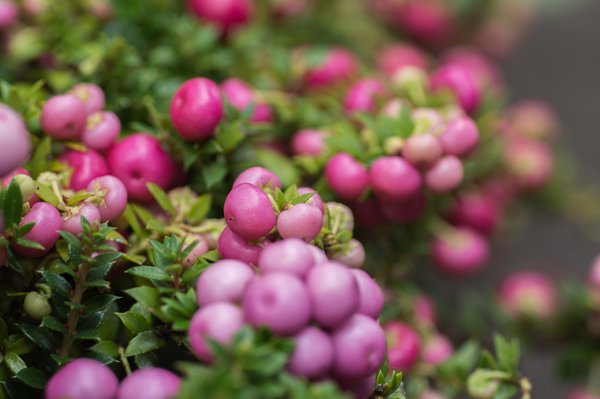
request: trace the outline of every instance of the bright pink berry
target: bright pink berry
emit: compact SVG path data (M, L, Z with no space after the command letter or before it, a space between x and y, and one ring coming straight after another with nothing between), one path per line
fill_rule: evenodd
M306 280L306 286L308 290L314 314L314 320L326 328L335 328L339 326L358 310L360 304L359 291L358 285L354 277L348 268L341 264L336 262L327 262L316 266L309 271Z
M258 262L259 256L262 250L262 246L248 242L234 233L229 228L225 228L219 237L218 242L218 251L222 259L233 259L241 261L251 265L256 265Z
M89 83L80 83L73 87L68 93L74 95L84 104L87 115L91 115L95 113L103 110L105 106L105 96L103 90L97 85Z
M83 358L79 358L71 361L54 374L45 387L45 399L115 399L118 388L118 380L110 368L95 360Z
M348 51L342 48L333 48L329 50L320 64L316 66L309 66L309 71L305 78L306 84L312 88L318 88L329 87L347 81L355 75L358 69L357 65L357 61L354 55Z
M443 154L442 144L438 138L432 134L420 134L409 137L405 142L402 148L402 155L410 164L416 167L427 166L431 165L437 161Z
M185 140L192 141L203 141L213 136L215 130L222 118L223 114L223 105L221 97L221 92L218 85L209 79L203 78L195 78L185 82L177 91L173 97L170 108L170 114L173 125L177 131ZM214 0L208 0L209 3Z
M369 175L366 168L361 164L352 158L352 156L346 153L340 153L331 158L327 163L325 169L325 176L328 184L337 196L345 200L356 200L364 193L368 186L369 182Z
M478 143L479 139L479 133L476 123L470 118L465 116L456 118L449 123L445 131L441 134L440 138L445 154L454 155L458 157L464 157L468 155L474 150Z
M435 334L426 340L422 349L422 359L424 363L432 365L437 365L444 362L450 358L454 351L452 344L448 338L441 334Z
M17 21L19 12L16 4L9 0L9 1L0 0L0 31L4 30L11 26L11 25Z
M250 120L251 123L269 123L273 121L273 117L271 109L268 104L260 103L256 103L254 91L248 84L239 79L232 78L225 81L220 85L225 98L233 107L239 111L243 111L250 106L254 106Z
M208 23L214 26L223 32L227 32L241 25L247 24L252 15L254 4L253 0L188 0L189 6L193 12L199 19Z
M504 280L500 287L498 299L501 307L509 316L517 318L526 317L532 317L538 319L549 319L556 313L558 305L558 294L554 284L549 278L539 272L531 271L521 271L511 275Z
M92 226L97 225L100 221L101 217L98 208L94 205L89 203L85 203L78 209L78 213L72 215L65 218L63 222L63 230L64 230L74 235L82 234L83 230L82 224L82 219L85 217Z
M151 367L137 370L125 378L121 383L118 390L117 399L171 399L176 397L179 392L181 384L181 378L170 371L164 369Z
M71 174L68 186L76 191L86 188L91 181L98 177L106 175L109 173L109 167L104 157L97 152L91 149L89 149L85 152L74 150L70 150L61 156L59 160L70 168L71 168Z
M460 277L472 274L480 270L488 260L489 256L489 244L485 238L479 233L467 228L460 227L445 233L435 238L431 246L431 252L435 265L442 271L450 275Z
M292 151L294 155L302 155L316 157L323 155L326 149L325 136L326 138L326 132L318 130L308 129L297 131L292 140Z
M4 176L25 163L29 158L31 151L31 142L29 133L21 116L13 110L4 104L0 104L0 176Z
M462 183L464 175L463 165L460 159L450 154L439 159L425 174L425 184L429 190L437 194L443 194L451 191L458 187Z
M467 113L471 114L475 112L479 106L481 99L481 94L477 83L470 73L460 66L456 65L449 65L441 68L431 77L431 86L434 91L445 89L453 92L458 102Z
M147 187L147 183L153 183L165 190L169 188L173 181L176 169L175 164L156 138L146 133L136 133L121 140L110 149L107 158L111 173L122 181L126 188L130 199L140 202L150 202L154 199Z
M97 195L101 196L102 200L98 206L98 210L100 213L101 221L110 221L114 220L122 215L127 205L128 196L126 187L120 179L111 175L106 175L94 179L87 185L87 190Z
M506 167L515 180L517 184L521 189L534 191L540 189L548 183L552 176L554 169L554 156L546 143L525 139L517 139L515 140L509 140L505 150Z
M381 210L386 218L394 223L405 224L415 222L423 215L427 202L425 195L420 193L413 198L407 201L394 203L384 202L381 203Z
M43 131L49 136L58 140L79 140L84 132L86 125L87 115L84 103L77 97L71 94L65 94L52 97L45 103L42 110L40 123Z
M384 302L384 294L377 282L368 274L364 271L360 269L351 269L350 271L358 284L359 294L359 305L357 313L360 313L376 319L378 318L383 308Z
M299 196L302 195L308 194L312 194L312 195L309 200L305 202L305 203L314 207L315 207L320 210L323 215L324 213L324 204L321 198L317 192L313 189L309 187L299 187L297 190Z
M82 137L82 141L90 148L100 151L104 151L110 148L110 146L114 144L121 130L121 124L119 118L114 113L107 111L100 111L89 116L87 120L87 125Z
M276 242L269 245L261 252L258 263L260 270L263 274L274 272L282 272L294 274L299 277L303 278L310 269L315 263L312 251L309 249L309 245L297 238L291 238Z
M197 302L200 306L204 306L213 303L223 302L236 303L240 302L245 291L246 287L255 274L252 268L245 263L236 260L228 259L216 262L204 271L197 280L196 287Z
M267 235L272 230L276 223L277 217L270 200L267 194L258 187L247 183L235 185L227 196L224 206L224 214L225 220L229 228L237 235L247 240L257 240Z
M332 259L353 268L359 268L364 264L366 256L365 250L363 246L357 239L352 239L344 245L344 248L339 251L336 251L330 254Z
M201 307L192 318L188 332L188 337L190 345L194 353L200 360L210 363L213 359L212 353L209 344L209 340L215 341L223 345L228 345L236 334L241 330L244 325L244 316L242 310L238 307L229 303L222 302L220 303L214 303Z
M393 321L388 323L383 327L387 338L388 346L388 359L390 368L396 370L404 372L409 372L413 367L419 358L421 351L421 347L419 335L411 327L401 322Z
M386 340L384 332L378 322L365 315L359 314L355 314L335 331L332 336L335 354L333 372L338 378L347 379L363 378L368 376L377 371L384 361L386 353Z
M470 192L462 195L458 197L450 212L449 220L454 224L471 228L483 234L488 235L495 231L500 221L502 210L500 205L496 199L484 193L478 192Z
M400 3L401 5L394 16L394 20L398 27L417 39L429 43L437 45L446 42L453 32L453 24L450 6L448 3L431 0L422 0L417 2Z
M422 183L421 177L417 170L403 158L396 156L385 156L377 159L372 165L369 174L371 184L377 196L382 199L387 201L396 202L412 199L419 193Z
M469 72L475 79L478 83L481 89L489 87L497 87L502 85L502 77L501 73L494 63L486 56L481 52L473 48L463 47L457 47L445 52L442 57L442 63L445 65L458 65Z
M326 377L331 369L334 358L334 350L332 341L329 335L315 327L309 326L303 330L294 337L294 350L290 357L287 367L289 371L295 375L309 379L317 379Z
M209 247L207 242L202 235L194 235L188 238L190 246L195 240L197 243L183 261L182 263L184 267L191 267L197 260L199 258L205 255L209 251Z
M247 321L254 326L265 326L271 329L276 335L294 335L306 327L310 320L312 311L308 291L301 279L292 274L284 273L271 273L266 275L255 277L248 285L242 301L244 314Z
M323 214L317 207L304 203L294 205L288 209L281 212L277 218L277 229L282 238L299 238L309 242L316 238L323 226L324 222L324 218Z
M352 85L348 91L344 100L344 109L348 114L359 113L374 113L376 105L376 100L386 92L381 82L373 78L368 78L359 81Z
M396 43L384 49L379 53L377 61L379 71L380 71L390 77L392 77L399 71L407 67L412 67L426 70L428 63L427 57L424 52L417 47L407 43Z
M36 224L28 233L23 236L23 238L37 243L44 247L44 250L28 248L15 244L12 245L13 249L18 253L24 256L31 257L36 257L41 256L48 252L54 245L59 236L58 231L63 229L63 223L61 215L55 207L45 202L40 202L33 205L28 213L22 219L21 225L32 223Z
M265 168L258 166L247 169L239 175L233 183L233 187L245 183L251 184L260 187L281 188L281 184L279 179L276 174Z

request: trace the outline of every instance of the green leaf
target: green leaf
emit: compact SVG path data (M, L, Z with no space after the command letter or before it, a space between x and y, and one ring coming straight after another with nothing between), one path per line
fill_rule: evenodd
M245 136L242 124L238 123L231 123L227 124L222 124L218 130L216 135L216 139L219 144L225 152L229 152L236 148L241 141L244 140Z
M85 191L81 191L76 193L71 197L70 197L66 204L66 205L70 206L74 206L89 198L90 198L94 195L92 193Z
M85 330L79 331L75 334L75 338L78 340L87 340L100 341L99 333L97 329L94 329L90 330Z
M105 312L108 307L114 302L121 298L115 295L105 294L101 294L103 295L98 295L91 298L83 302L83 305L86 313Z
M68 281L60 275L56 273L52 272L48 270L42 270L40 273L45 281L51 288L54 294L57 294L63 297L68 298L70 294L72 288Z
M301 179L298 171L291 160L285 156L273 150L265 148L256 149L256 156L259 163L266 168L274 172L280 180L283 186L285 187L300 183Z
M36 242L22 238L14 238L14 242L19 245L27 248L36 249L42 251L46 249L40 244Z
M18 326L25 336L41 348L49 351L53 351L58 345L58 340L48 329L40 327L27 324L20 324Z
M103 340L90 347L89 349L94 352L105 354L114 358L116 358L119 356L118 349L118 345L112 341Z
M123 215L123 216L133 231L136 236L142 239L147 236L135 213L133 209L131 204L128 204Z
M152 313L156 315L161 319L162 314L160 311L161 302L159 293L157 289L152 287L144 286L138 286L124 291L132 297L146 308Z
M520 348L518 340L508 340L499 335L494 335L494 343L496 354L501 370L507 371L513 375L517 373L520 356Z
M133 267L127 270L126 273L130 274L150 280L157 281L171 281L171 276L161 269L157 267L153 266L136 266L138 267Z
M157 336L154 332L150 331L144 331L133 338L129 343L125 351L125 356L133 356L153 351L158 349L165 345L165 341Z
M70 262L78 266L81 262L82 245L78 238L72 234L65 231L59 231L60 236L66 241L69 257Z
M41 323L41 327L44 327L56 332L62 334L66 332L66 328L64 324L60 322L57 318L56 318L52 316L48 315L43 318Z
M211 194L205 194L198 197L194 202L192 206L188 215L188 219L192 225L194 225L202 221L207 215L210 210L212 203L212 198Z
M19 186L17 182L13 179L7 187L3 207L3 211L5 228L9 228L17 224L21 221L23 210L23 201L21 191Z
M115 313L119 318L128 331L133 335L136 335L151 328L151 321L142 314L131 310L123 313Z
M49 203L54 206L56 206L60 203L59 199L51 188L43 184L37 182L37 186L35 191L38 196L45 202Z
M43 390L46 384L47 379L43 373L39 370L34 368L29 367L21 369L16 375L17 380L18 379L27 385L33 388Z
M202 169L202 174L206 187L209 189L213 187L224 180L227 174L227 166L224 157L218 157L216 161L205 165Z
M167 194L160 187L153 183L147 183L146 186L156 200L160 207L166 212L171 215L175 215L175 209Z
M4 361L13 374L16 374L27 367L26 363L24 362L20 356L13 352L8 352L4 357Z

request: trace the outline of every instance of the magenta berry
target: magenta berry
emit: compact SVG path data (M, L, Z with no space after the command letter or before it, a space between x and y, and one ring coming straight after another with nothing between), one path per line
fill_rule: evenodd
M85 217L92 226L97 225L100 221L101 217L98 208L94 205L88 203L84 203L74 214L65 218L63 222L63 230L64 230L74 235L76 235L83 233L82 220Z
M250 243L232 232L230 228L226 228L219 237L217 245L220 256L224 259L235 259L255 266L258 262L259 256L262 250L262 247L254 243Z
M239 332L244 325L244 316L240 308L232 304L223 302L221 303L214 303L201 307L192 318L188 332L188 337L190 345L195 355L201 360L205 362L211 362L213 358L209 344L209 340L213 340L224 345L228 345L231 341L235 334Z
M121 124L119 118L114 113L106 111L102 111L90 115L87 120L87 125L82 137L82 140L88 147L98 151L104 151L110 148L116 140L121 130Z
M357 313L360 313L376 319L378 318L383 308L384 302L384 296L383 292L375 280L364 271L360 269L352 269L350 271L353 275L358 285L359 293L359 305Z
M294 337L294 350L290 357L287 367L289 371L295 375L309 379L317 379L326 377L331 369L334 358L334 350L332 341L329 335L315 327L310 326L303 330Z
M357 65L357 61L354 55L345 49L339 48L332 48L326 55L320 65L310 68L308 73L305 78L306 84L312 88L322 88L338 84L347 81L355 75L358 69Z
M0 31L7 29L17 21L19 12L16 4L9 0L9 1L0 0Z
M189 6L195 15L201 20L213 25L219 30L223 32L228 32L237 27L246 24L251 18L254 4L253 0L188 0Z
M71 94L65 94L52 97L45 103L42 110L40 123L43 131L49 136L58 140L79 140L84 132L86 125L87 115L84 103L77 97Z
M301 155L313 157L317 157L323 155L326 149L326 145L325 141L326 133L320 130L306 129L297 132L292 139L292 151L294 155Z
M349 269L343 265L336 262L327 262L319 265L311 269L306 278L306 286L308 290L314 314L314 320L326 328L335 328L339 326L358 310L360 303L358 284Z
M457 188L462 183L464 175L463 165L460 159L450 154L439 159L425 174L425 184L429 190L437 194L442 194L447 193Z
M100 213L101 221L110 221L114 220L122 215L127 205L128 196L126 187L120 179L111 175L106 175L94 179L87 185L87 190L99 196L101 200L98 206L98 210Z
M434 262L439 269L447 274L458 277L470 275L478 271L484 266L488 259L489 255L489 244L485 238L479 233L467 228L460 227L446 232L434 239L431 247L431 251Z
M501 307L507 315L517 318L526 317L532 317L538 319L550 319L556 312L558 304L558 293L552 281L547 277L539 272L531 271L522 271L513 274L504 280L500 288L498 299Z
M183 261L183 267L191 267L197 260L199 258L206 254L209 250L208 244L204 237L199 235L194 235L188 238L189 244L190 246L195 240L197 243Z
M468 193L458 197L452 208L449 218L451 222L457 225L471 228L483 234L488 235L495 231L500 221L502 210L496 199L489 195L479 192Z
M273 121L272 111L269 105L261 103L256 103L255 96L252 88L247 84L239 79L232 78L225 81L221 84L221 88L226 99L233 107L239 111L243 111L250 106L254 107L250 118L250 122L255 123L269 123Z
M263 167L258 166L252 167L246 170L239 175L233 183L233 187L245 183L251 184L260 187L281 188L281 184L279 179L276 174Z
M449 65L441 68L431 77L431 86L433 90L449 90L453 92L458 102L465 111L470 114L474 113L479 106L481 98L480 90L475 80L470 73L460 66L456 65Z
M203 141L213 136L215 130L222 118L223 114L223 106L219 86L211 80L204 78L195 78L185 82L177 91L173 97L170 108L170 114L173 125L177 131L185 140L192 141ZM197 3L206 3L207 1L198 1ZM207 0L210 2L215 0Z
M256 240L265 236L272 230L276 223L276 215L268 195L257 186L247 183L235 185L226 198L224 206L224 214L225 220L229 228L237 235L247 240Z
M420 134L409 137L405 142L402 148L402 155L410 164L416 167L427 166L431 165L437 161L443 154L442 144L438 138L432 134Z
M288 209L281 212L277 218L277 229L282 238L299 238L309 242L316 238L323 226L324 220L323 213L317 207L304 203L294 205Z
M452 356L454 350L452 344L448 338L441 334L435 334L426 340L422 349L422 359L424 363L432 365L437 365L444 362Z
M384 200L395 202L407 200L415 197L421 188L422 182L421 177L416 169L402 158L397 156L385 156L377 159L371 167L369 174L371 185L378 197Z
M330 254L332 259L353 268L359 268L364 264L366 256L364 247L357 239L352 239L347 242L341 250L334 252Z
M127 189L129 198L135 201L148 203L154 199L147 187L147 183L153 183L164 189L168 189L172 183L175 175L176 168L175 164L156 138L146 133L136 133L125 138L114 145L110 150L107 158L111 173L122 181Z
M309 200L305 202L307 204L315 207L320 210L323 215L324 213L324 204L321 198L317 192L313 189L309 187L300 187L296 190L299 196L311 193L312 195Z
M440 139L445 153L449 155L454 155L458 157L464 157L470 154L476 147L479 139L479 133L476 123L470 118L465 116L456 118L449 123L445 131L441 134Z
M502 85L502 78L501 73L498 68L494 65L493 61L489 59L481 52L473 48L463 47L457 47L445 52L442 58L443 65L457 65L468 71L477 81L480 88L493 87L497 87Z
M382 364L385 358L386 352L386 340L384 332L378 322L365 315L359 314L355 314L335 331L332 335L335 354L333 372L336 377L344 379L364 378L375 372Z
M421 192L413 198L406 201L395 203L381 203L383 215L390 221L401 224L411 223L417 221L423 214L426 204L426 197Z
M159 368L144 368L135 371L124 379L121 383L118 390L117 399L171 399L176 397L179 392L181 384L181 378L170 371Z
M404 372L409 372L416 363L419 358L421 350L421 346L420 339L416 331L402 322L394 321L384 325L384 330L387 338L388 346L388 359L390 368Z
M407 67L413 67L421 69L426 69L428 64L427 57L424 52L417 47L406 43L399 43L390 46L384 49L379 53L377 63L380 71L390 77L392 77L399 71Z
M346 153L340 153L331 158L327 163L325 169L325 176L328 184L338 197L345 200L357 200L366 190L369 183L369 175L366 168L361 164L352 158L352 156Z
M118 380L111 370L106 366L95 360L83 358L79 358L69 362L53 375L45 387L45 399L115 399L118 388Z
M368 399L372 396L374 389L376 386L376 374L374 374L365 378L355 379L351 379L343 380L339 381L340 387L343 391L348 393L352 395L351 397L355 399Z
M385 92L384 87L377 79L372 78L368 78L359 81L352 85L348 91L344 100L344 108L346 112L350 114L362 112L365 113L373 113L375 110L377 98L382 96Z
M105 106L105 96L103 90L97 85L89 83L81 83L73 87L68 93L74 95L84 104L87 115L91 115L95 113L103 110Z
M70 150L60 157L60 161L67 165L71 170L71 174L69 182L69 187L77 191L86 188L91 181L98 177L106 175L109 173L109 167L104 157L95 151L90 149L85 152L74 150Z
M29 133L21 116L13 110L4 104L0 104L0 176L4 176L25 163L29 158L31 151L31 142Z
M548 183L552 176L554 169L554 157L549 147L544 143L531 140L520 139L510 140L505 150L506 167L515 180L520 189L533 191L538 190Z
M453 24L450 7L449 3L432 0L424 0L416 2L400 3L399 7L393 15L393 20L396 25L411 36L419 40L436 45L443 44L452 36L453 28Z
M285 273L271 273L266 275L255 277L248 285L242 301L244 314L247 321L254 326L265 326L271 329L275 334L284 335L294 335L303 329L311 319L312 310L308 291L301 279L294 275Z
M223 302L237 303L241 301L247 285L255 274L251 267L240 261L229 259L216 262L203 272L198 279L196 285L197 302L201 307L212 303Z
M59 237L58 231L63 229L63 223L61 215L56 208L49 204L44 202L40 202L33 205L28 213L22 219L21 225L25 225L33 222L34 226L23 238L37 243L44 247L44 250L35 249L23 247L17 244L12 245L13 249L18 253L24 256L35 257L43 255L49 251Z
M275 242L269 245L261 252L258 263L260 270L263 274L274 272L282 272L294 274L299 277L303 278L316 262L312 252L309 248L309 245L297 238L290 238L281 241Z

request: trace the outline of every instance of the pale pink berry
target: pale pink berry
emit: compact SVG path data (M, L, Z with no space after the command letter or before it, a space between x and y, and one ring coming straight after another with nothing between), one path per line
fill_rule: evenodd
M0 0L0 31L4 30L8 28L15 23L18 19L19 10L17 5L10 0L6 1Z
M71 361L56 372L50 379L46 385L45 390L45 399L113 399L116 397L119 383L117 378L111 370L105 365L95 360L84 358L78 358Z
M277 229L282 238L299 238L309 242L316 238L323 226L324 222L323 213L317 207L304 203L294 205L288 209L281 212L277 218Z
M231 259L226 259L214 263L201 274L196 283L196 291L197 301L200 306L204 306L212 303L225 302L236 303L240 302L247 286L255 274L253 270L250 266L243 262Z
M357 239L352 239L344 244L341 250L330 253L331 259L344 264L350 267L355 268L359 268L364 264L366 256L365 250L363 246Z
M547 276L535 271L521 271L511 275L504 280L500 287L498 299L501 307L506 314L512 317L517 318L530 317L538 319L549 319L556 314L558 306L558 293L554 284Z
M317 379L326 377L331 369L334 358L334 350L332 341L329 335L315 327L310 326L304 329L294 337L294 350L291 355L287 366L288 370L295 375L309 379Z
M95 113L103 110L105 106L105 96L103 91L98 85L90 83L81 83L74 86L68 93L74 95L84 104L87 115L91 115Z
M491 234L496 230L502 215L502 208L495 198L488 194L480 192L470 192L462 195L458 197L452 208L449 216L449 220L456 225L468 227L487 235Z
M448 155L441 158L426 171L424 181L425 179L425 184L429 190L437 194L445 194L459 187L463 180L464 174L463 164L460 159L452 155Z
M326 141L325 143L326 132L319 130L305 129L297 132L292 139L292 151L294 155L301 155L313 157L317 157L323 155L326 150Z
M371 276L361 269L351 269L350 271L353 275L358 285L359 293L359 305L357 313L363 314L375 319L379 317L384 305L384 295L382 290L375 280Z
M383 73L391 77L392 77L399 71L407 67L415 67L421 69L426 69L428 64L427 55L417 47L407 43L397 43L383 49L379 54L377 59L378 69Z
M118 390L117 399L172 399L176 397L179 392L181 384L181 378L172 372L165 369L149 367L137 370L125 378L121 383Z
M326 53L322 61L316 66L309 65L309 70L305 78L305 83L312 88L318 88L329 87L349 80L357 73L358 67L358 63L354 55L348 51L342 48L333 48Z
M312 196L305 203L309 205L313 206L320 210L323 215L324 213L324 204L321 198L317 192L313 189L309 187L300 187L296 190L299 196L307 194L312 194Z
M279 179L276 174L265 168L258 166L247 169L239 175L233 183L233 187L244 183L248 183L260 187L281 188L281 184Z
M422 359L424 363L432 365L437 365L444 362L450 358L454 351L452 344L448 338L441 334L435 334L428 338L425 342L422 349Z
M415 197L421 189L422 183L421 177L417 170L403 158L396 156L385 156L377 159L372 165L369 174L371 184L377 196L384 200L394 202L408 200Z
M22 117L16 112L4 104L0 104L0 176L5 176L28 161L31 151L31 140L25 124Z
M482 269L489 258L489 243L482 235L468 228L455 228L440 235L433 240L431 247L431 251L434 263L439 269L447 274L459 277L470 275Z
M258 262L259 256L263 248L261 245L249 242L238 236L228 228L225 228L219 237L218 242L218 251L222 259L235 259L255 266Z
M479 107L481 100L481 93L476 81L471 74L462 67L457 65L449 65L441 68L432 75L431 80L431 87L434 91L443 90L449 90L453 93L461 107L469 114L473 114Z
M261 273L282 272L291 273L303 278L310 269L316 263L309 245L297 238L291 238L273 243L269 245L261 252L258 263Z
M438 138L432 134L420 134L409 137L404 143L402 150L403 157L412 165L416 167L429 166L436 162L443 154L442 144Z
M182 263L184 267L191 267L197 260L203 256L209 251L209 247L207 242L203 236L197 235L193 235L187 238L190 246L195 240L197 243L193 248L190 253L186 256Z
M89 222L92 227L100 223L101 217L98 208L94 205L88 203L84 203L77 211L76 213L72 215L65 218L63 222L63 230L75 235L81 234L83 232L82 219L85 218Z
M464 117L459 117L451 121L444 132L440 136L440 141L446 154L450 155L454 155L458 157L466 157L474 150L478 143L479 139L479 133L478 128L474 121L469 117L463 116Z
M70 94L65 94L52 97L43 105L40 122L42 130L49 136L58 140L79 140L84 132L86 126L87 114L85 105L77 96Z
M119 118L114 113L106 111L102 111L90 115L87 120L87 125L82 137L82 141L90 148L100 151L104 151L110 148L116 140L121 130L121 124Z

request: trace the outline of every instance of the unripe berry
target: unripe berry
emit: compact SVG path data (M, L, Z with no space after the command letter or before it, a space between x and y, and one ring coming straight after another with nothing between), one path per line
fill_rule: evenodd
M453 92L458 102L468 114L473 114L479 106L481 99L481 93L476 81L464 68L457 65L449 65L441 68L431 77L431 87L434 91L443 90L449 90Z
M96 206L92 204L88 203L84 203L76 212L76 213L65 218L63 222L63 230L64 230L74 235L77 235L83 233L82 218L85 217L92 226L96 225L100 222L101 218L100 212Z
M415 222L422 216L426 205L426 197L421 192L413 198L406 201L394 203L383 202L381 204L383 215L389 220L395 223L404 224Z
M74 95L70 94L65 94L52 97L45 103L42 110L40 122L43 131L49 136L57 140L79 140L84 132L86 125L87 115L84 103Z
M216 262L204 271L197 280L196 287L197 302L201 307L212 303L225 302L236 303L240 302L247 286L255 274L251 267L240 261L228 259Z
M225 228L219 237L218 242L218 251L222 259L235 259L251 265L256 265L258 262L259 256L262 250L262 247L256 244L247 242L247 241L233 233L230 228Z
M308 292L303 282L295 275L284 273L271 273L266 275L255 277L248 285L242 301L244 314L247 321L255 327L265 326L271 329L276 335L294 335L303 329L310 322L312 311Z
M257 240L267 235L272 230L276 223L277 217L270 200L267 194L258 187L247 183L235 185L227 196L224 206L224 214L225 220L229 228L237 235L247 240Z
M439 194L445 194L459 187L463 180L464 174L463 164L457 157L450 155L446 155L438 160L436 163L429 168L425 174L425 183L428 189L434 193Z
M349 80L356 74L358 69L357 64L358 63L354 55L348 51L342 48L333 48L327 52L322 62L316 66L310 66L307 74L305 77L305 83L311 88L318 88L329 87Z
M109 149L115 142L121 130L121 124L119 118L114 113L106 111L101 111L88 116L86 128L81 139L88 147L98 151L104 151Z
M327 376L332 366L334 358L334 350L332 341L329 335L315 327L310 326L303 330L294 337L294 350L290 357L287 367L292 374L309 379L319 379Z
M375 280L364 271L359 269L352 269L350 270L357 283L359 291L359 305L357 313L363 314L376 319L379 317L384 305L384 294L380 287Z
M117 399L171 399L176 397L179 392L181 384L181 378L170 371L164 369L151 367L137 370L128 376L122 381L118 390Z
M394 321L384 325L384 330L387 338L388 346L388 358L390 369L398 370L406 373L410 371L416 363L420 355L421 350L420 339L417 333L409 326L400 322Z
M422 351L422 359L424 363L432 365L437 365L444 362L452 356L453 352L453 346L449 339L441 334L435 334L425 341Z
M271 109L268 104L260 103L256 103L255 96L252 88L247 84L239 79L232 78L225 81L221 84L221 88L226 99L232 106L240 112L251 106L254 107L250 119L250 123L269 123L273 121L273 117Z
M38 243L45 248L42 250L23 247L17 244L12 244L13 249L18 253L24 256L33 257L41 256L48 252L53 246L56 241L59 237L58 231L63 229L63 224L61 215L55 207L45 202L40 202L33 205L28 213L22 218L21 225L25 225L31 223L35 223L34 227L26 234L22 238Z
M322 214L325 214L324 209L324 204L321 198L317 192L313 189L309 187L300 187L296 190L299 196L311 193L312 195L309 200L305 202L305 203L314 207L315 207L320 210Z
M556 313L558 306L558 294L553 282L547 277L539 272L531 271L523 271L512 274L504 280L500 287L498 299L501 307L504 312L511 317L516 318L525 318L530 317L536 319L546 320L552 318Z
M489 254L489 244L485 238L480 234L470 229L461 227L445 233L435 238L431 245L431 251L434 263L439 269L447 274L458 277L466 276L474 273L480 270L488 260Z
M381 82L373 78L368 78L359 81L352 85L348 91L344 100L344 109L348 114L359 113L373 113L375 110L377 98L383 95L385 91Z
M299 238L309 242L316 238L323 226L324 220L323 214L318 208L305 203L301 203L295 205L279 214L277 218L277 229L282 238Z
M427 166L431 165L437 161L443 154L443 149L439 139L432 134L420 134L409 137L404 143L402 149L402 155L410 164L416 167Z
M98 177L106 175L109 173L109 167L103 156L91 149L89 149L85 152L74 150L70 150L61 156L59 160L70 168L71 168L71 175L69 181L69 187L76 191L86 188L91 181Z
M35 194L36 184L30 176L25 174L18 174L14 176L14 179L19 186L22 196L23 202L27 202L31 200Z
M326 148L325 138L326 134L324 131L309 129L305 129L297 132L292 139L292 151L294 155L301 155L315 157L323 155L327 147Z
M23 307L26 313L31 319L36 320L40 320L52 313L52 308L49 303L47 297L37 292L33 291L27 294L24 301Z
M106 366L95 360L83 358L79 358L71 361L54 374L45 387L45 399L114 399L117 393L118 387L118 380L111 370Z
M91 115L95 113L103 110L105 106L105 96L103 90L97 85L89 83L81 83L74 86L68 93L75 96L84 104L86 115Z
M379 71L390 77L392 77L399 71L406 67L415 67L426 70L428 62L427 57L424 52L417 47L406 43L397 43L385 48L378 54L377 62Z
M29 158L31 151L31 145L30 136L23 120L20 115L4 104L0 104L0 176L5 176L26 162Z
M312 251L308 248L311 246L301 240L296 238L289 238L269 245L261 252L258 263L260 270L263 274L274 272L282 272L294 274L302 279L315 263Z
M369 182L369 175L366 168L361 164L352 158L352 156L346 153L340 153L331 158L327 163L325 169L325 176L328 184L338 197L345 200L356 200L364 193L368 186Z
M170 108L170 114L173 125L177 131L185 140L192 141L203 141L213 136L215 130L222 118L223 114L223 106L219 86L211 80L204 78L195 78L185 82L177 91L173 97Z
M111 175L106 175L94 179L87 185L87 190L101 196L102 200L98 206L98 210L100 214L101 221L110 221L114 220L122 215L127 205L128 196L126 187L120 179Z
M383 200L387 201L396 202L412 199L416 196L421 188L422 182L421 177L416 169L402 158L397 156L385 156L377 159L371 167L369 174L371 184L377 196Z
M233 187L245 183L251 184L260 187L281 188L281 184L279 179L276 174L265 168L258 166L247 169L239 175L233 183Z
M208 244L204 238L200 235L192 235L187 238L186 243L187 245L191 245L194 241L198 241L191 251L182 262L184 267L190 267L200 258L206 254L209 250Z
M355 239L351 239L350 241L344 244L342 249L330 253L331 259L344 264L348 266L353 268L357 268L361 267L364 263L366 257L365 250L363 246L359 241Z
M337 225L339 231L350 231L350 232L354 230L354 218L352 210L347 206L341 203L331 201L326 203L327 210L332 221L332 223Z
M214 26L221 31L226 33L239 26L248 23L252 15L254 5L253 0L188 0L189 7L199 19L208 23Z
M476 147L479 139L479 133L476 123L470 118L465 116L454 119L450 122L445 131L441 134L440 139L445 153L449 155L454 155L458 157L464 157L470 154Z

